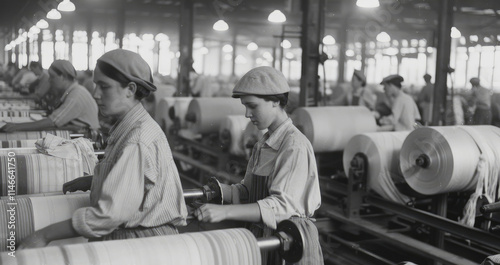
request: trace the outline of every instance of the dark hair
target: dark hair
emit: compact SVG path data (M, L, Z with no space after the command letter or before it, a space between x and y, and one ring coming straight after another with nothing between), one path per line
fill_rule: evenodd
M104 75L116 81L123 87L125 87L131 82L126 76L121 73L114 67L106 62L98 61L96 67L98 67ZM136 84L137 88L137 89L135 93L135 98L138 100L142 100L143 98L148 97L151 93L151 91L138 84L134 82Z
M279 101L280 106L283 108L285 108L288 102L288 93L289 95L288 91L287 93L272 95L254 95L267 101Z
M48 69L54 71L57 75L61 75L70 81L74 81L74 77L72 76L66 75L62 73L63 72L56 67L52 66Z
M42 68L41 64L37 61L32 61L31 63L30 61L29 68L30 69L36 68L38 69L42 69Z
M401 81L397 80L391 80L386 82L389 84L392 84L400 89L402 88Z

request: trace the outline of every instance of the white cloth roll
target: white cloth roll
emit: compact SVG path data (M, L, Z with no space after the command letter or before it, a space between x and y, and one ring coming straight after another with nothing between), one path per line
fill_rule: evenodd
M343 164L346 175L349 176L350 162L357 153L361 153L367 156L368 166L367 184L369 189L374 191L385 199L403 204L405 204L410 201L409 197L400 193L392 180L403 179L399 164L399 154L404 140L410 132L380 132L378 133L366 133L357 135L350 139L343 153Z
M204 232L133 239L98 242L32 249L16 252L16 258L12 258L5 253L0 254L0 264L27 264L31 265L44 264L58 265L69 264L97 264L118 265L166 264L189 265L220 265L227 264L250 265L261 265L261 256L257 241L250 231L245 229L227 229Z
M219 132L219 138L221 143L229 152L231 154L239 156L244 156L245 154L243 143L243 134L248 123L251 121L243 115L227 115L223 120L220 127Z
M406 181L412 189L422 194L429 195L458 191L470 190L475 187L477 180L474 176L479 159L479 150L473 138L464 130L460 128L462 126L450 126L448 127L425 127L419 128L411 132L404 142L400 154L400 163L401 169ZM428 166L421 166L417 165L417 159L422 162L428 160Z
M242 146L244 150L246 158L250 160L252 150L254 145L260 140L267 131L267 129L263 130L259 130L253 123L249 122L246 127L243 133L242 140Z
M340 151L344 149L347 143L353 136L361 133L374 132L377 130L376 122L374 118L367 107L350 107L305 107L296 109L292 115L294 124L301 130L311 143L315 152L319 152Z
M173 122L169 115L170 108L174 106L175 102L176 101L174 97L165 97L161 99L160 99L156 108L155 113L155 119L165 133L168 133L168 129L173 123Z
M231 115L245 115L245 109L239 100L231 98L195 98L190 102L186 116L187 117L191 117L195 120L187 121L187 125L189 130L196 134L202 134L215 133L219 130L221 123L226 116Z
M174 105L174 114L176 119L179 119L180 124L180 128L187 128L185 118L189 105L193 98L189 97L177 97L175 102Z

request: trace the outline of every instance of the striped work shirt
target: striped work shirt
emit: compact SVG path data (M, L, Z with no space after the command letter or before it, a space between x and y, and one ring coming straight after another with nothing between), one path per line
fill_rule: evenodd
M61 105L56 109L52 113L49 117L58 128L67 125L76 125L85 128L90 128L95 129L99 128L98 113L98 108L96 102L87 90L76 82L74 82L66 91L61 98Z
M159 126L139 103L130 110L121 121L112 128L105 152L105 157L95 168L90 197L91 207L78 209L74 214L72 220L73 226L78 233L88 238L99 237L109 234L118 228L153 227L168 224L179 226L186 225L187 212L180 180L167 139Z
M254 175L263 176L268 176L267 187L269 192L269 196L257 202L260 208L261 216L264 224L271 229L276 229L278 223L293 216L304 217L312 217L314 213L320 206L321 198L317 168L313 149L309 141L292 123L289 117L272 134L266 133L254 146L247 168L246 174L242 183L246 188L238 188L245 198L244 192L253 190L251 186Z

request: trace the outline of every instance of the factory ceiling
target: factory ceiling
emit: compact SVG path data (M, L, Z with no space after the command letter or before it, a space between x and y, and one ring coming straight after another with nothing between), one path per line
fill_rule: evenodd
M299 32L302 16L301 0L194 0L194 31L196 36L209 40L230 41L236 36L237 41L242 43L253 41L262 46L275 46L283 32L298 45L299 41L295 32ZM378 32L385 31L394 39L419 39L424 38L432 45L437 33L437 25L439 10L439 0L380 0L380 7L373 9L364 9L356 6L356 0L326 0L325 13L325 33L335 36L343 29L347 29L349 41L374 40ZM86 30L90 27L98 31L115 31L120 20L120 14L124 14L125 26L125 33L166 33L174 42L178 37L181 0L72 0L77 9L70 14L64 14L62 19L52 23L55 27L64 29L70 27L76 30ZM500 23L500 0L455 0L454 25L465 35L492 36L496 42ZM51 8L55 8L60 1L48 0L3 0L0 12L0 28L3 35L8 37L20 28L27 29L44 17ZM275 8L283 11L287 18L284 26L267 22L267 17ZM219 19L224 19L229 25L230 29L223 33L213 31L212 24Z

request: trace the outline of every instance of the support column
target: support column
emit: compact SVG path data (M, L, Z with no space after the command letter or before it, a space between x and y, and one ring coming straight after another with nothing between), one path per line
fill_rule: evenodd
M92 35L92 20L90 16L87 16L86 32L87 36L87 47L88 51L87 56L88 57L87 60L88 65L87 68L89 70L91 69L92 59L92 45L91 43L93 38Z
M180 52L178 72L178 84L177 91L179 96L187 96L190 94L189 75L190 70L192 66L193 60L192 56L193 48L193 23L194 15L193 8L194 10L193 0L185 0L181 1L180 12L180 26L179 33L180 31L179 42L179 50Z
M42 57L43 55L42 50L43 34L43 30L39 30L41 31L38 34L37 49L38 57L38 61L40 64L41 66L42 61Z
M125 11L126 13L125 6L125 1L120 1L119 11L118 14L117 29L115 38L118 40L120 49L123 48L123 41L125 30Z
M67 36L68 40L68 60L72 63L73 63L73 59L72 55L74 39L74 28L73 23L71 20L70 25L68 29L68 32L66 32L65 36Z
M343 20L342 25L338 32L338 48L339 46L338 53L339 51L338 58L338 77L337 84L341 84L345 82L345 74L346 54L348 34L347 32L349 25L349 15L351 12L351 5L352 5L351 1L342 1L342 8L344 16Z
M233 35L232 44L233 49L232 52L232 76L235 76L236 58L237 54L236 49L237 51L237 35L236 30Z
M325 0L311 0L307 1L302 1L302 11L303 9L301 41L302 53L302 66L300 87L299 106L317 106L319 99L319 78L318 74L319 58L319 47L323 33L324 23L324 12Z
M447 73L450 60L451 44L451 39L450 35L453 24L453 14L454 0L442 0L440 3L440 7L438 29L437 54L436 63L436 75L433 102L433 115L431 123L433 125L440 125L444 124L446 104L447 86Z
M361 67L360 71L363 73L366 73L365 68L366 70L366 42L363 38L362 40L361 45Z

